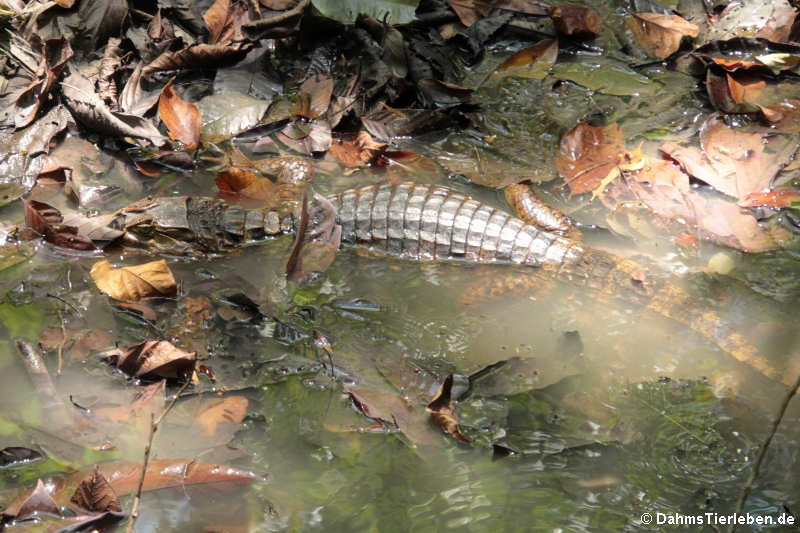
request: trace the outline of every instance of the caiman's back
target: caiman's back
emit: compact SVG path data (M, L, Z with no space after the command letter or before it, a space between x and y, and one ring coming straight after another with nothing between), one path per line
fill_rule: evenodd
M397 256L415 260L462 259L469 262L508 263L535 265L559 265L579 260L583 253L582 245L552 233L542 231L502 211L476 201L458 192L439 186L404 182L375 185L345 191L332 199L338 213L337 221L342 227L342 242L366 246Z

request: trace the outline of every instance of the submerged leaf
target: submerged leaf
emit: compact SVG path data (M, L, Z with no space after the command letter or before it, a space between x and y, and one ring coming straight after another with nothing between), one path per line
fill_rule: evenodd
M569 187L571 194L581 194L592 191L616 168L618 156L626 149L621 131L616 123L600 128L582 122L578 124L564 135L559 146L559 151L556 161L556 168Z
M144 298L156 296L168 297L175 296L177 292L177 284L174 277L165 260L160 260L138 265L127 267L114 268L108 260L103 259L92 266L90 274L99 289L115 299L130 302L136 302Z
M532 46L524 49L514 54L503 62L492 75L492 79L499 79L503 77L509 76L538 79L543 79L551 67L555 64L558 54L558 41L550 39L543 40Z
M242 396L229 396L221 400L217 399L208 401L201 405L195 417L196 424L203 428L204 433L208 436L214 435L217 431L220 424L233 424L238 426L244 418L249 403L248 399Z

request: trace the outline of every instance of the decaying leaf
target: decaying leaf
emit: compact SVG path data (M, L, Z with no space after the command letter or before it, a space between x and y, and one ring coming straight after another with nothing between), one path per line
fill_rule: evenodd
M40 346L46 350L52 350L57 348L63 344L63 352L69 360L84 360L92 350L97 351L105 349L112 345L111 339L107 331L101 328L95 328L90 330L66 328L67 339L64 339L64 333L61 328L48 328L42 332L38 340Z
M307 95L307 98L299 99L298 104L292 109L295 115L302 116L310 119L314 119L320 117L326 113L330 105L334 82L330 74L318 74L307 79L300 87L301 94Z
M251 171L235 167L231 167L217 175L215 182L221 194L226 195L231 195L235 194L247 198L266 201L274 197L277 185L267 178L260 177Z
M96 465L92 473L81 481L70 500L73 505L79 509L91 513L116 512L121 512L122 509L118 499L111 486L102 474Z
M556 162L556 168L569 187L571 194L581 194L592 191L616 168L618 155L626 149L621 131L616 123L603 127L597 127L581 122L574 127L562 137Z
M106 359L128 375L136 377L184 378L192 373L196 359L196 353L190 353L179 349L167 341L151 340L129 346L123 351L119 350L108 355Z
M179 97L172 87L175 78L173 76L162 90L158 106L159 116L167 127L171 139L181 141L185 146L187 150L195 150L198 145L203 120L201 112L194 104L187 102Z
M99 289L115 299L130 302L136 302L144 298L157 296L166 297L176 296L177 291L177 283L165 260L160 260L133 266L115 268L108 260L104 259L95 263L91 268L90 275Z
M699 32L699 27L677 15L668 15L657 13L638 12L632 15L626 22L626 27L631 30L637 43L648 55L657 59L664 59L677 51L684 36L695 38Z
M218 44L209 44L201 43L176 51L166 51L142 69L142 75L147 76L162 70L189 69L212 67L243 58L252 46L248 43Z
M289 280L298 282L305 279L314 272L325 272L333 262L341 243L342 227L336 223L336 210L332 203L324 197L312 193L312 199L308 198L309 194L307 190L303 197L301 216L297 232L286 267L286 275Z
M593 38L598 35L602 27L602 21L599 15L594 11L586 7L572 4L565 4L548 8L548 12L558 32L564 35L588 39Z
M49 242L60 247L81 250L94 250L95 246L90 239L78 234L78 229L74 226L63 224L63 218L59 210L47 204L33 200L25 200L25 217L26 225L40 234Z
M36 74L37 78L20 94L15 103L16 110L15 117L15 124L17 128L22 128L30 124L35 117L39 109L46 99L53 84L61 74L66 64L74 55L72 48L65 38L47 40L44 44L40 63Z
M469 443L472 441L464 436L461 432L458 425L458 417L451 399L451 391L453 384L453 376L451 373L445 380L434 398L427 406L426 411L431 414L431 418L449 434L461 442Z
M789 37L797 12L788 0L766 0L755 2L733 2L729 3L712 25L708 35L708 40L723 40L738 37L761 37L777 43L785 42Z

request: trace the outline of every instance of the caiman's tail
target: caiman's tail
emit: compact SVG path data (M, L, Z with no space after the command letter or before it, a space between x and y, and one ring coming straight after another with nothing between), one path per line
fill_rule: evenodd
M792 386L796 376L779 371L760 351L740 333L733 330L729 324L707 306L698 305L698 298L669 280L658 277L648 276L646 267L603 251L591 249L584 249L579 260L545 265L530 278L516 270L510 279L493 278L488 284L484 282L463 294L460 301L468 305L494 299L502 295L535 287L536 291L549 290L559 281L567 282L573 286L582 287L604 299L623 302L673 320L695 331L730 355L768 378Z
M585 250L582 259L576 262L568 262L554 268L556 277L580 284L613 298L639 304L644 309L673 320L697 332L739 361L749 366L768 378L791 386L797 377L777 370L759 350L740 333L735 331L714 311L698 304L695 296L668 280L648 277L644 266L599 250Z

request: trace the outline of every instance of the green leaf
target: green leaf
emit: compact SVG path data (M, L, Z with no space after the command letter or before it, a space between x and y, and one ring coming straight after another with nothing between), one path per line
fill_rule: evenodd
M16 306L9 303L2 303L0 306L0 321L8 331L11 338L21 337L30 340L36 340L41 332L43 324L43 312L33 304Z
M552 72L555 77L573 82L601 93L618 96L651 96L657 92L661 85L650 79L620 65L601 65L575 62L571 63L559 64L553 67Z
M343 23L353 23L360 12L380 20L385 20L391 24L403 24L414 20L416 10L419 0L312 0L312 4L325 16Z

